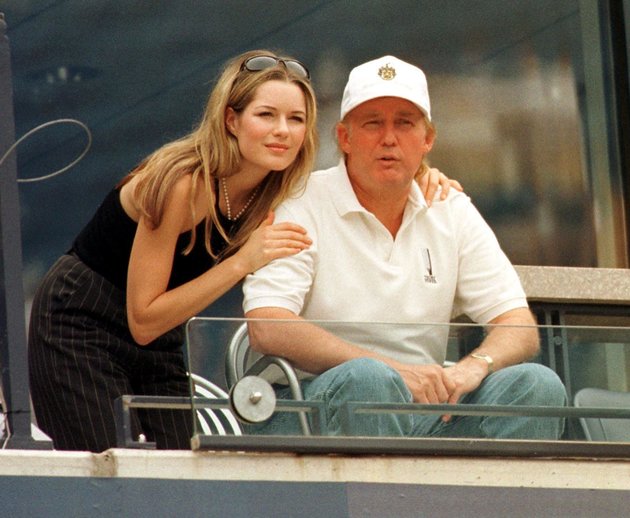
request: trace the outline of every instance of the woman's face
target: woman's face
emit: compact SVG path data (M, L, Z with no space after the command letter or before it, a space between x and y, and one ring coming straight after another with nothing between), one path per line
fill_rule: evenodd
M228 108L226 116L226 124L229 131L237 138L240 152L242 157L241 170L250 170L256 172L280 171L286 169L295 159L303 144L306 131L306 105L303 92L297 84L276 80L270 80L259 86L253 99L242 112L236 113L232 108Z

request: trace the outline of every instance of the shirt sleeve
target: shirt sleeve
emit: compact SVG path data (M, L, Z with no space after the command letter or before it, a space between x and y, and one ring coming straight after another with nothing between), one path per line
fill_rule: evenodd
M466 313L474 322L486 323L509 310L528 306L525 294L515 269L503 251L494 233L467 196L460 196L454 203L454 220L457 227L456 231L459 253L457 285L455 299L456 314Z
M293 211L282 205L276 210L274 223L289 221L299 224L305 228L313 242L309 248L294 255L274 260L252 274L247 276L243 285L243 309L245 313L263 307L277 307L289 310L298 316L301 312L311 287L315 271L317 259L317 248L316 227L313 223L313 219L304 212Z

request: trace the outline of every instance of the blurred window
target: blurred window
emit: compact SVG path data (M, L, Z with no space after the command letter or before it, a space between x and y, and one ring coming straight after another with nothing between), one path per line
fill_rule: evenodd
M509 0L419 0L269 1L192 2L103 0L98 2L33 0L5 0L3 4L11 46L15 93L16 135L22 135L34 126L58 118L73 117L89 125L95 137L88 156L69 173L45 182L21 185L25 277L27 296L57 256L66 250L109 188L144 156L163 143L186 133L200 117L207 94L224 61L242 51L254 48L280 49L308 64L319 99L322 143L317 166L326 168L338 160L332 130L337 119L341 95L349 70L358 63L390 53L424 68L428 78L438 136L429 162L461 183L495 231L508 256L515 264L627 267L621 174L611 74L611 34L604 2L571 0L513 2ZM48 129L19 150L19 177L37 177L74 159L84 146L84 134L75 127Z

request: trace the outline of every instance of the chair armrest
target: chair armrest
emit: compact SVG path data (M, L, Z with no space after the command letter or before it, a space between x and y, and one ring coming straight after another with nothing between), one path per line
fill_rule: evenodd
M270 355L264 355L248 368L244 375L249 375L258 376L263 372L271 365L275 365L280 368L287 381L287 383L290 388L294 400L303 400L303 394L295 370L288 360L282 357Z
M286 379L292 395L293 399L297 401L303 401L304 399L300 384L295 370L288 360L279 356L267 355L263 355L250 366L244 374L246 377L247 375L258 376L263 372L271 365L276 365L282 372ZM303 434L306 436L311 435L310 426L305 412L299 412L298 415Z

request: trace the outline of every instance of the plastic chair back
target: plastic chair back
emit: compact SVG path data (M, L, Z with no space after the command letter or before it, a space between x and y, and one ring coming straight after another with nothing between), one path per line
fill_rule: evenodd
M579 418L580 423L584 432L586 439L592 441L604 441L623 442L630 441L630 419L614 418ZM577 392L574 397L574 406L579 407L604 408L630 408L630 393L626 392L618 392L596 388L584 388Z

